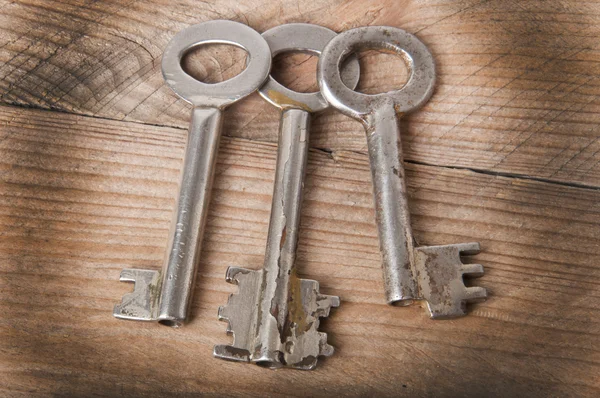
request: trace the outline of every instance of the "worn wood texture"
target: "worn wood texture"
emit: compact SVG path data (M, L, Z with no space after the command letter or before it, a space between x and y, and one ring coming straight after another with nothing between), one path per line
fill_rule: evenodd
M382 396L600 396L600 324L595 316L600 309L600 40L600 2L557 0L307 1L148 1L0 1L0 396L153 396L157 395ZM480 241L484 252L472 259L485 265L486 276L471 283L488 288L490 300L472 307L468 317L450 321L431 321L421 307L396 308L385 305L364 135L361 125L329 110L314 119L298 260L302 275L320 281L323 293L341 295L342 305L322 324L337 352L312 372L274 371L212 359L212 345L231 341L215 312L235 288L223 280L228 265L257 269L262 265L275 161L278 112L255 95L228 110L214 193L190 324L180 330L113 319L111 309L132 286L118 282L119 271L127 266L159 269L165 248L190 109L164 85L159 69L162 50L176 32L196 22L221 18L242 21L261 31L285 22L313 22L340 31L357 26L382 24L401 27L416 34L432 51L438 64L438 87L429 104L401 122L415 235L421 245ZM228 78L243 68L243 52L220 47L200 50L185 61L193 74L208 82ZM379 92L400 86L407 73L396 57L362 52L360 91ZM279 78L294 88L313 89L315 61L298 55L276 62Z
M227 265L261 268L264 250L276 152L275 144L226 137L221 146L213 200L190 324L178 330L155 325L114 320L111 309L132 286L117 281L123 267L160 268L183 151L185 130L11 107L0 107L0 387L4 396L152 396L160 393L189 396L193 393L225 395L316 396L597 396L600 392L599 313L600 249L600 191L442 167L406 164L411 209L416 237L422 245L482 241L483 252L473 259L485 265L486 275L472 283L488 288L490 300L472 307L468 317L449 321L431 321L421 306L398 308L384 305L380 264L367 157L359 152L314 150L310 153L298 261L302 275L320 281L323 293L340 295L343 303L323 325L337 351L312 372L267 369L212 359L212 345L230 341L215 313L235 288L223 281Z
M0 0L0 102L54 109L121 120L185 127L189 117L187 106L164 85L160 72L160 57L167 42L180 29L201 21L220 18L242 21L261 31L285 22L307 22L320 24L339 31L357 26L381 24L401 27L418 35L432 50L439 69L438 90L426 107L404 125L406 159L424 163L494 171L578 184L597 186L600 175L600 40L600 3L562 0L530 1L441 0L423 1L296 1L228 0L216 2L178 1L50 1L30 0L15 2ZM226 135L276 142L277 113L257 96L237 105L226 123ZM314 147L365 152L364 135L359 124L331 111L315 123ZM362 62L367 76L361 83L362 90L379 91L398 86L397 63L382 58L382 62ZM207 61L202 67L208 75L220 76L227 69L243 63L242 58L227 53Z

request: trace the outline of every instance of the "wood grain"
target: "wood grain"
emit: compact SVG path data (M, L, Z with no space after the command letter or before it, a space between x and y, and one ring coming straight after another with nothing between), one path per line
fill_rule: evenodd
M306 22L324 25L338 31L365 25L394 25L414 33L429 46L437 61L439 81L436 93L424 109L403 124L406 158L421 163L493 171L547 180L598 187L600 172L600 1L537 0L529 1L442 0L426 1L295 1L227 0L216 3L184 0L175 3L156 0L144 2L111 0L102 2L29 0L16 2L0 0L0 103L47 108L113 119L187 128L189 108L164 85L160 72L160 56L169 39L179 30L194 23L219 18L241 21L261 31L286 22ZM278 113L256 95L234 107L226 123L226 135L276 142ZM314 123L314 148L365 152L365 139L360 125L330 110ZM402 78L396 63L388 58L366 57L362 63L364 72L360 87L365 92L376 92L398 87ZM226 51L196 66L211 81L219 80L240 67L243 58ZM314 62L297 69L306 73L297 77L300 82L313 81Z
M490 300L472 307L468 317L450 321L431 321L421 307L394 308L383 304L381 274L367 157L363 153L312 150L310 154L298 262L303 275L320 281L323 293L341 295L342 304L323 325L337 351L313 372L275 371L212 359L212 345L230 341L215 313L235 288L223 280L228 265L258 268L262 265L276 154L275 144L236 138L223 139L191 323L180 330L113 319L110 309L131 286L117 281L122 267L160 268L182 156L185 130L3 106L0 113L0 387L4 396L153 396L157 394L239 396L249 395L292 396L598 396L600 389L600 324L595 316L600 308L600 207L600 191L442 167L408 164L407 180L415 234L421 245L481 241L483 252L472 259L485 265L486 275L472 284L488 288Z

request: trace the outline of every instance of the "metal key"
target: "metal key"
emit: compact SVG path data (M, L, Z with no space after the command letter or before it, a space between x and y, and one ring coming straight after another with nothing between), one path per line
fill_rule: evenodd
M433 93L435 77L434 60L426 46L414 36L398 28L378 26L353 29L336 36L324 49L318 63L318 80L322 93L329 103L343 113L361 122L366 130L375 201L376 218L382 256L385 293L388 303L403 306L412 304L414 300L426 300L432 319L438 319L466 315L466 303L486 300L486 290L480 287L465 287L462 275L479 276L483 275L483 267L478 264L462 264L460 256L477 254L480 248L478 243L415 247L406 195L405 173L403 164L398 116L422 106ZM378 48L397 53L402 56L410 67L410 77L405 86L399 90L373 95L358 93L345 86L341 81L339 67L342 61L350 54L365 48Z
M339 297L320 294L318 281L298 278L295 261L299 230L303 183L309 145L309 129L311 113L323 110L329 106L319 93L298 93L288 89L270 77L259 92L269 102L282 110L280 125L276 172L266 250L263 269L258 271L232 267L227 270L226 281L238 285L238 293L230 296L227 305L219 308L219 319L228 322L227 332L234 335L233 345L215 345L214 356L222 359L238 361L250 361L268 368L290 367L300 369L311 369L315 367L319 355L330 356L334 350L327 342L327 334L318 332L319 318L329 316L330 308L339 306ZM335 36L335 32L319 26L306 24L288 24L271 29L262 34L270 46L273 57L282 52L297 51L318 55L329 40ZM358 61L355 57L344 66L344 80L350 87L355 87L359 77Z
M171 226L169 245L162 271L135 269L123 269L120 281L135 283L134 291L123 296L121 304L114 306L114 316L123 319L146 321L157 321L164 325L176 327L181 326L186 320L193 293L196 273L207 215L221 131L223 110L229 105L245 97L259 88L269 75L271 61L271 53L268 45L261 35L246 25L231 21L217 20L194 25L178 33L167 46L163 55L162 70L166 82L177 95L193 105L191 125L190 125L176 210ZM249 60L243 72L229 80L214 84L202 83L184 72L181 65L181 58L191 49L200 45L213 43L229 44L243 48L249 54Z

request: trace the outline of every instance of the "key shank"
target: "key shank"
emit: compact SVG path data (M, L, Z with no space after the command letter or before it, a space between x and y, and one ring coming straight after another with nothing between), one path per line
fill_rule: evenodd
M413 237L410 225L410 215L408 205L400 133L395 109L391 101L377 109L364 120L366 131L374 196L376 219L377 223L382 261L385 296L388 303L399 305L410 305L416 297L417 291L414 275L415 271L412 263L413 253Z
M192 112L192 119L189 131L176 209L171 225L165 261L162 271L138 270L124 269L121 280L135 283L134 292L124 296L121 304L114 307L114 316L123 319L157 321L168 326L180 326L186 319L194 288L196 272L208 210L221 131L222 119L222 111L216 108L203 108L195 107Z
M260 323L264 326L258 330L258 338L260 345L257 361L267 361L277 363L281 344L280 333L285 334L291 323L297 318L305 319L295 262L300 220L302 193L308 150L308 131L311 117L308 112L296 109L291 109L282 112L276 171L267 243L262 278L263 287L260 312ZM278 332L273 335L274 327Z
M222 111L216 108L194 108L192 112L192 121L190 126L176 211L171 227L169 248L164 269L162 295L158 316L159 322L167 325L180 323L186 318L194 287L197 266L202 244L204 228L207 217L222 126Z

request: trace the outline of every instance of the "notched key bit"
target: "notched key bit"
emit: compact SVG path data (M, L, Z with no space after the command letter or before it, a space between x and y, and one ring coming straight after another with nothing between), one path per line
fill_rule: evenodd
M466 315L466 304L468 303L484 301L487 297L486 290L480 287L465 287L463 279L464 276L477 277L483 276L483 266L479 264L462 264L460 255L473 255L479 253L480 249L479 243L465 243L448 245L421 247L415 248L415 271L419 292L417 296L426 300L432 319L442 319Z
M176 327L181 326L187 319L194 288L196 273L207 216L221 131L223 110L229 105L257 90L267 77L270 69L271 59L269 46L257 32L245 25L231 21L209 21L192 26L178 33L171 41L163 53L162 68L166 83L182 98L194 106L190 125L176 210L171 225L169 245L162 271L124 269L120 281L135 282L134 292L124 295L121 303L115 306L113 314L116 318L143 321L157 321L161 324ZM188 50L206 43L235 44L245 49L250 56L246 69L232 79L214 84L202 83L185 73L181 65L181 59Z
M478 287L464 287L463 276L483 276L483 267L478 264L462 264L460 256L479 253L479 244L475 243L422 247L416 247L413 237L406 194L398 116L418 108L428 100L434 90L435 68L433 58L426 46L414 36L400 29L381 26L374 26L349 30L335 37L324 49L318 65L318 80L322 93L329 103L345 114L360 121L366 129L380 247L382 256L385 293L388 303L403 306L411 304L416 300L426 300L432 319L448 318L465 315L467 302L483 301L486 297L485 289ZM348 54L364 48L378 48L399 53L410 65L411 74L406 85L399 90L380 94L370 95L355 92L342 83L339 66Z
M262 270L255 271L234 267L228 269L226 278L228 282L238 285L238 292L230 296L227 305L219 308L219 319L228 322L227 333L233 336L233 344L215 346L214 355L219 358L236 361L249 361L268 368L290 367L300 369L311 369L316 366L318 356L327 356L333 354L333 347L327 343L327 335L318 331L320 318L329 316L330 308L339 306L339 297L319 294L319 284L313 280L300 279L297 275L295 261L298 238L303 185L309 142L310 113L325 109L329 106L319 93L296 93L284 87L270 77L259 92L269 102L283 110L280 124L276 172L264 265ZM319 26L304 24L288 24L271 29L263 34L271 49L273 57L284 51L301 51L318 55L327 42L336 35L333 31ZM345 80L350 87L355 87L359 77L358 60L354 56L344 67Z
M160 296L161 284L161 272L152 270L132 269L125 269L121 272L120 279L121 282L127 282L135 284L133 292L124 295L121 304L116 305L114 309L114 315L118 318L142 321L144 320L157 319L158 307L158 301Z
M226 281L238 285L238 293L231 295L226 306L219 308L219 319L228 321L228 333L234 336L233 345L215 346L214 354L218 358L239 361L250 361L269 368L288 367L300 369L313 369L316 365L318 355L330 355L334 349L327 344L325 334L318 332L319 317L327 316L331 307L340 305L338 297L319 295L318 282L297 278L295 260L298 237L304 173L308 148L308 135L309 113L303 110L289 109L282 114L275 181L264 266L259 272L240 268L230 268L227 272Z
M278 329L278 311L282 310L274 300L267 316L259 316L261 295L261 286L264 270L256 271L234 267L230 267L227 272L226 281L239 286L238 293L230 296L227 305L219 308L219 320L228 322L227 333L234 336L233 345L220 345L215 347L214 354L218 358L236 361L253 361L260 365L271 367L287 366L300 369L312 369L317 365L317 356L330 356L334 350L327 342L327 334L318 332L319 318L329 316L331 307L339 307L339 297L319 294L319 283L313 280L300 279L294 275L289 277L290 295L287 304L287 315L283 330ZM259 328L266 329L271 340L265 346L255 344L256 330ZM257 326L257 319L263 319L264 324ZM286 277L278 282L284 285Z

